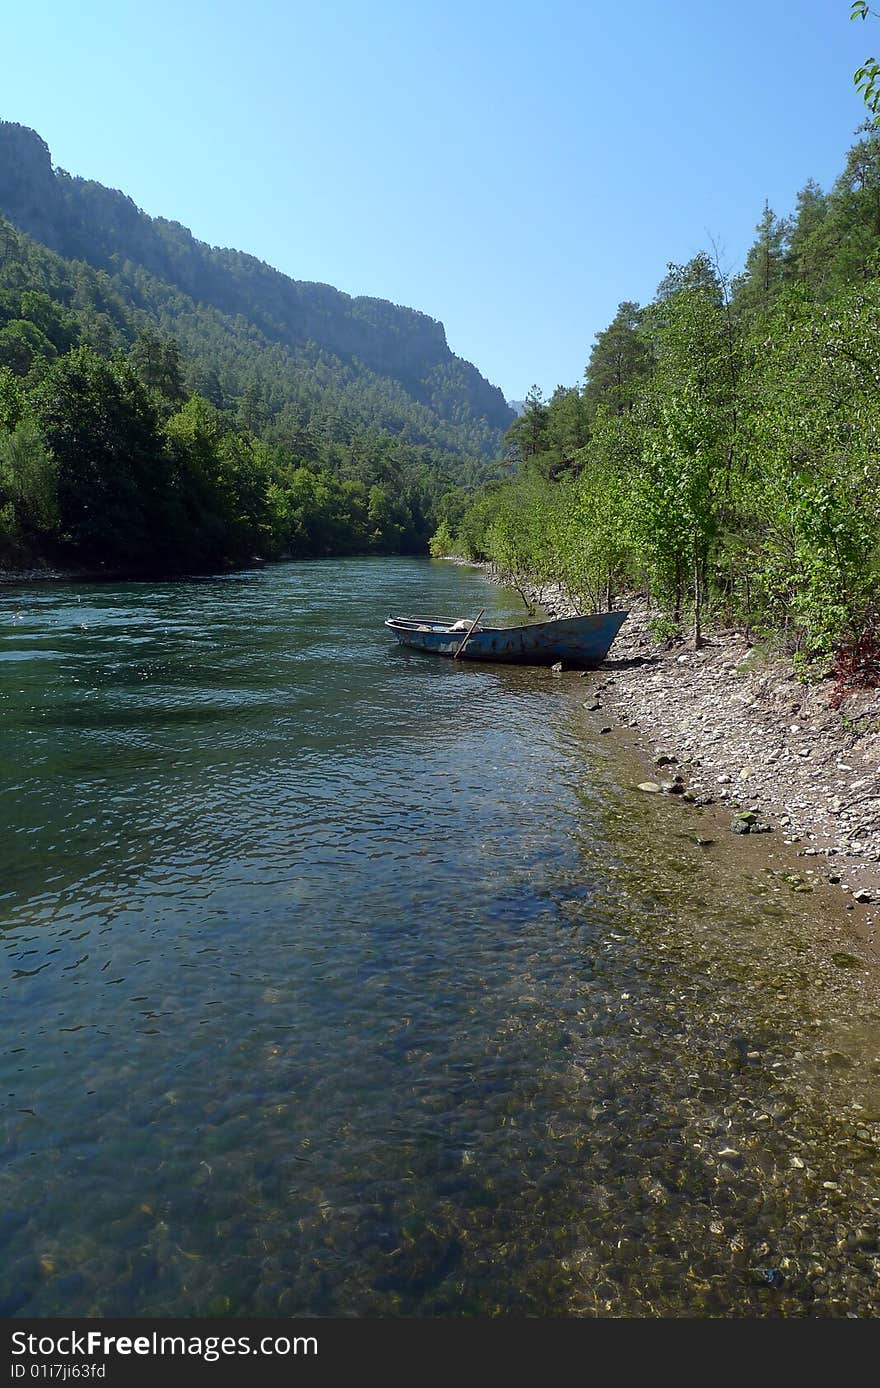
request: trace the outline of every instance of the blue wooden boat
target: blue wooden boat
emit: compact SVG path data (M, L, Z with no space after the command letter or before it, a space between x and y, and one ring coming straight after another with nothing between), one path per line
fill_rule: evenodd
M624 611L613 611L502 628L486 627L467 619L431 616L387 617L385 624L395 635L399 643L428 653L471 660L532 665L552 665L560 662L565 666L576 668L592 668L602 662L628 614Z

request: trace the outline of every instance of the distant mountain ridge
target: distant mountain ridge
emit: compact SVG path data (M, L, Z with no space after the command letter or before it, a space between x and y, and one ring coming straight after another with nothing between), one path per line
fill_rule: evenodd
M207 246L179 223L146 215L126 194L53 168L49 148L35 131L13 123L0 121L0 210L15 226L65 258L82 261L109 274L136 306L139 280L143 273L203 308L252 324L266 342L290 351L301 374L321 361L347 383L362 373L370 378L375 396L375 378L385 378L392 401L402 392L418 407L424 407L440 422L443 446L492 457L514 416L500 389L488 383L475 366L450 352L442 323L421 312L372 297L353 297L328 285L294 280L244 252ZM161 327L177 333L177 318L184 325L182 344L187 350L186 331L192 320L191 307L163 290ZM393 427L393 419L373 402L378 427ZM154 288L149 294L151 304L159 301Z

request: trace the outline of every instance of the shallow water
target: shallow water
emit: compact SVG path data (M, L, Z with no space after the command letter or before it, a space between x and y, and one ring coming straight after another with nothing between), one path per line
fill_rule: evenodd
M582 706L591 682L547 671L451 664L396 648L380 623L388 611L479 611L518 620L517 602L470 571L426 560L367 560L288 565L222 579L165 584L57 585L1 590L0 701L6 830L0 848L2 1123L0 1305L5 1315L842 1315L880 1312L880 1012L875 981L847 946L824 896L794 893L783 864L683 803L633 792L642 771L615 738L599 737Z

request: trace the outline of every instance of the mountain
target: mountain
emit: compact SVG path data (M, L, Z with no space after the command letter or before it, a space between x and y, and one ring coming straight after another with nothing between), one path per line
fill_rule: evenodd
M220 394L228 400L256 389L270 418L291 411L300 419L330 412L343 438L367 427L398 434L406 440L469 456L496 457L503 433L515 419L500 390L485 380L475 367L449 350L443 324L422 313L373 297L352 297L328 285L294 280L246 253L206 245L179 223L146 215L127 195L53 167L49 148L35 131L11 122L0 122L0 212L16 227L69 262L83 262L108 276L114 292L139 318L178 339L193 386L214 372Z

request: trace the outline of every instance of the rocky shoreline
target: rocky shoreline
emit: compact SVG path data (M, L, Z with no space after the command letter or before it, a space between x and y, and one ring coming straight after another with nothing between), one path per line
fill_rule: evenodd
M35 584L45 582L54 582L71 581L90 577L86 572L81 573L63 569L32 567L34 568L8 569L0 568L0 586L15 586Z
M772 831L803 860L803 890L828 882L844 894L876 955L875 921L880 919L880 690L855 691L834 710L830 680L808 687L799 681L788 662L751 646L744 634L734 630L711 631L697 652L688 641L661 642L652 634L644 603L636 601L602 668L590 675L592 697L586 703L599 731L627 727L652 768L643 787L730 809L733 832ZM574 608L553 585L526 594L552 616L574 615Z

